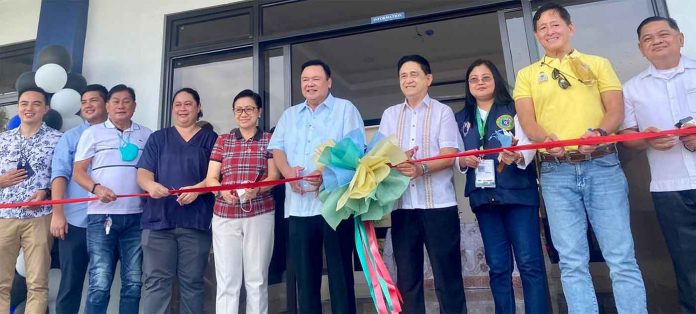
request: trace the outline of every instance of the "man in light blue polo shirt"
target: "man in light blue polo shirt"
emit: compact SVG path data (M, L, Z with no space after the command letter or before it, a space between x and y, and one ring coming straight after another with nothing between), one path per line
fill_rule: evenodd
M108 306L111 286L117 261L121 260L121 284L119 308L120 313L138 313L141 292L142 260L140 218L142 212L141 199L136 197L124 198L117 198L116 195L142 193L136 181L136 165L151 131L131 120L136 107L134 90L124 85L117 85L108 92L106 107L109 120L87 128L81 136L76 151L73 178L83 188L100 199L88 203L87 246L89 257L89 289L85 312L89 314L106 312Z
M81 301L84 280L87 268L88 258L86 243L87 203L74 203L76 204L53 205L53 215L51 219L51 233L57 240L60 267L62 275L56 302L56 314L78 313ZM67 198L80 198L87 197L88 193L77 184L72 178L75 151L81 135L89 126L104 122L107 117L105 106L107 90L104 86L96 84L87 86L82 92L80 115L86 120L80 125L65 132L60 139L54 151L52 162L51 182L52 199L57 200Z
M321 313L321 279L323 266L322 259L322 242L324 249L328 271L332 312L350 314L356 312L353 280L352 255L354 243L353 224L350 220L343 221L335 231L326 223L321 215L321 202L311 190L315 190L321 183L321 179L308 179L304 184L296 182L286 185L285 217L289 219L289 237L291 260L297 277L299 313ZM329 91L332 83L330 67L323 62L318 60L312 60L302 64L301 89L306 101L287 109L278 123L268 147L273 153L275 163L285 178L292 178L298 175L318 174L312 159L318 146L331 139L337 142L345 137L350 132L357 129L364 133L364 123L357 109L350 101L333 97Z

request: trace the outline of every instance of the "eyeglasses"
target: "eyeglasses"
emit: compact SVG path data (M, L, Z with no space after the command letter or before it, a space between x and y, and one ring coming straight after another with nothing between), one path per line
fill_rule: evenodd
M243 113L247 113L245 114L250 115L256 111L258 109L255 107L249 107L245 108L236 108L234 109L234 113L239 116L243 115L241 114Z
M478 84L479 82L488 83L492 81L493 81L493 77L489 76L484 76L480 78L480 79L476 77L468 79L468 83L471 84Z
M554 68L552 72L552 77L553 79L558 81L558 84L560 88L565 89L563 90L568 89L571 85L570 83L564 74L559 70L555 68Z

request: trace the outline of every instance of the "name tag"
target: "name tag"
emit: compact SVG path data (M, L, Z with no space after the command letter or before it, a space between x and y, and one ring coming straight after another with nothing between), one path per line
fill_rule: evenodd
M482 159L475 171L476 180L474 185L478 188L495 188L496 184L495 183L494 161L491 159Z

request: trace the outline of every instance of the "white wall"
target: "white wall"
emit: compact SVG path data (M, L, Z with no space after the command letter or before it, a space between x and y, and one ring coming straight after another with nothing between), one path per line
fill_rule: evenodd
M696 58L696 0L666 0L670 17L674 18L677 22L681 30L685 36L685 45L682 51L683 54L692 58Z
M161 106L161 94L165 24L165 15L229 3L238 1L212 0L179 0L175 1L151 0L145 1L137 0L98 1L90 1L87 31L84 54L83 75L89 83L100 83L109 88L121 82L134 88L137 96L137 106L134 120L154 130L159 126L159 113Z
M0 46L33 40L36 38L40 10L41 0L0 0Z

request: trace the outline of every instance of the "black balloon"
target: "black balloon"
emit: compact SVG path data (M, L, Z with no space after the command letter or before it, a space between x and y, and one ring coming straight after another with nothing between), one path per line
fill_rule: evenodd
M78 93L82 93L82 92L87 85L86 79L80 74L74 73L68 73L68 76L66 84L63 89L72 89L78 92Z
M57 64L64 68L69 73L72 63L71 57L66 48L60 45L50 45L43 48L39 55L38 59L38 63L36 69L46 64L53 63Z
M31 87L37 87L35 81L35 72L29 71L21 74L17 79L15 85L15 90L19 92L20 91L24 90Z
M63 121L61 115L57 111L53 109L49 109L49 110L45 116L43 117L43 121L50 127L54 129L59 130L62 128Z

